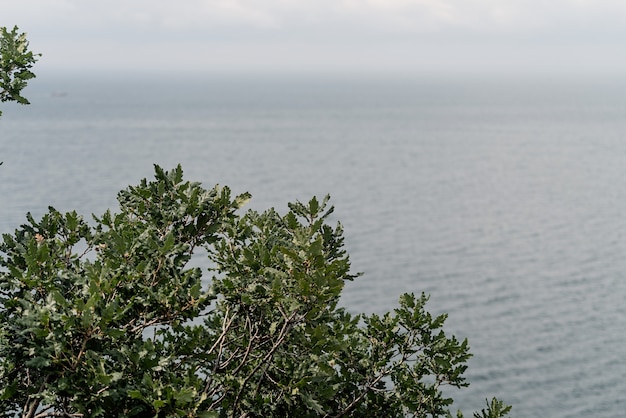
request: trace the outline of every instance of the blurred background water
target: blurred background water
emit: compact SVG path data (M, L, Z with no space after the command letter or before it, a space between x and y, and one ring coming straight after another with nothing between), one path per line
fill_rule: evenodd
M445 330L462 338L468 337L473 355L467 375L471 387L452 393L463 410L482 409L485 398L495 395L514 406L514 417L621 417L626 409L626 332L626 237L626 117L626 82L618 80L390 79L290 78L125 79L52 77L35 79L26 92L32 106L3 105L0 136L0 232L11 232L24 221L26 211L40 217L50 204L61 211L75 209L86 216L115 207L117 191L152 175L154 162L168 169L181 162L186 179L229 186L236 192L251 191L251 208L286 210L286 202L331 194L336 220L343 222L354 269L366 274L346 287L342 304L352 311L381 312L393 309L401 292L430 293L429 311L450 313Z

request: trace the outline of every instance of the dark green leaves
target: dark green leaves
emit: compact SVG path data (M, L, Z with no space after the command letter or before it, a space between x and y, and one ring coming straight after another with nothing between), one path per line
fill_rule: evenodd
M29 104L28 100L21 95L21 91L26 87L28 80L34 78L35 74L30 70L36 61L38 56L27 49L29 44L26 38L26 34L17 32L19 28L15 27L10 31L4 27L0 27L0 102L13 101L22 104Z
M474 413L474 418L494 418L503 416L508 414L512 408L511 406L507 405L495 398L492 398L491 402L486 400L487 405L487 409L482 409L479 414L478 412Z
M108 211L88 225L76 212L61 213L52 208L40 221L27 214L27 223L4 237L0 254L0 416L9 417L19 410L27 418L44 409L59 416L186 417L293 416L303 417L380 416L447 416L452 400L442 395L442 385L467 386L463 376L469 356L467 341L460 341L443 333L445 314L433 318L425 309L427 296L401 295L399 308L384 315L352 315L337 306L345 282L358 276L350 272L350 260L343 247L342 225L328 226L328 198L290 204L286 215L274 211L235 213L250 198L247 193L232 199L228 187L203 188L199 183L184 182L181 166L168 172L155 165L155 179L119 192L119 211ZM200 247L209 256L213 278L189 264ZM492 418L506 415L508 407L494 399L482 416Z

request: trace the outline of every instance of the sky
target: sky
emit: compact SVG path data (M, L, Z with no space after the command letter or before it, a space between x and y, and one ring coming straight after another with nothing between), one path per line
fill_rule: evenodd
M29 36L31 49L43 54L38 66L41 71L147 73L325 73L368 74L479 73L621 74L626 70L626 1L622 0L177 0L1 0L0 5L0 26L17 26Z

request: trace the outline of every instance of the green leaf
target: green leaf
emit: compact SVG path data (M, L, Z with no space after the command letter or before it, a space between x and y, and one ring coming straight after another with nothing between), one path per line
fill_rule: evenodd
M320 207L319 206L319 202L318 202L316 197L314 196L309 202L309 211L312 218L315 218L317 215Z
M194 399L196 393L195 391L188 388L184 388L174 393L174 397L177 402L184 403L191 403Z
M134 389L136 390L130 390L126 393L133 399L144 399L143 395L142 395L141 391Z
M39 369L47 367L51 365L51 363L50 359L38 356L37 356L25 362L25 366L30 368Z
M320 414L320 415L325 413L324 409L321 404L308 393L304 392L299 392L300 397L302 398L304 402L307 406L318 414Z

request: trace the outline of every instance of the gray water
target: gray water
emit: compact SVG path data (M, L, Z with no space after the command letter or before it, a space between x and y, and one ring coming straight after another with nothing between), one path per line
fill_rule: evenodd
M251 208L284 210L288 201L330 194L346 233L346 242L355 270L366 274L347 286L342 303L352 311L381 312L393 309L401 292L425 292L432 295L428 307L432 313L449 313L446 330L462 338L468 337L473 355L467 375L471 387L452 394L465 411L483 408L485 398L495 395L514 405L514 417L618 417L626 410L626 332L626 180L626 82L589 80L511 80L447 79L384 80L240 78L122 80L53 78L40 75L27 90L32 106L4 105L0 128L0 232L11 232L29 211L39 217L50 204L60 210L76 209L87 216L115 206L116 191L152 175L154 162L168 169L181 162L187 179L228 185L236 192L251 191Z

